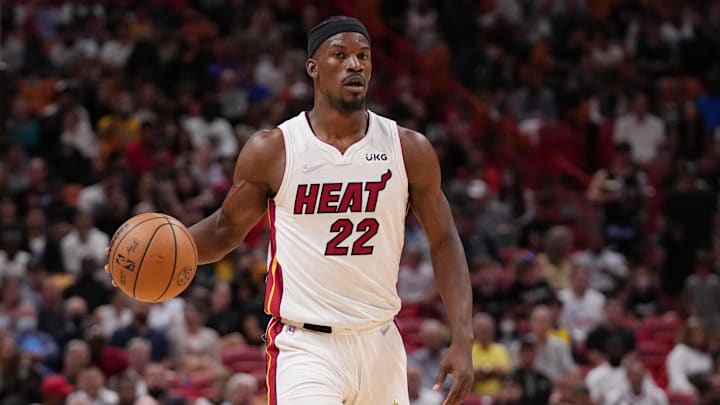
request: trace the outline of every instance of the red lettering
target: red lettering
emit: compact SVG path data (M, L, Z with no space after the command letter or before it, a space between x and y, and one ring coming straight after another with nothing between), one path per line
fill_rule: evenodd
M352 212L362 212L362 183L349 183L346 188L343 195L338 208L337 213L344 213L348 211L348 208Z
M388 171L382 175L380 181L376 182L367 182L365 185L365 190L369 192L368 200L366 204L365 212L374 212L375 210L379 194L379 192L385 188L387 182L392 176L392 172L388 168Z
M342 183L326 183L328 184L323 184L320 196L320 200L317 213L337 213L337 205L336 205L340 198L339 192L342 187Z
M319 184L313 184L309 185L309 191L308 189L308 185L302 184L298 185L295 202L294 210L294 214L314 214L318 196Z

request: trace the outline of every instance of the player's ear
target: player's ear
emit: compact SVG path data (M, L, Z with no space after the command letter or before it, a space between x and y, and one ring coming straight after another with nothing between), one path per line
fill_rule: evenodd
M313 59L307 59L306 64L306 71L309 76L313 79L317 79L317 62Z

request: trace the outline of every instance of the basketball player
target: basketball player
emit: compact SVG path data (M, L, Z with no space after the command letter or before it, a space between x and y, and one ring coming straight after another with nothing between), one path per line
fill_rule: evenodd
M404 344L393 320L401 305L396 289L400 257L404 239L404 224L409 204L421 222L429 240L438 288L446 307L453 340L442 361L435 389L440 389L449 373L455 377L444 405L460 404L471 388L473 376L471 361L472 334L470 285L467 264L447 201L441 190L439 163L430 142L423 136L365 109L365 99L372 71L370 37L361 21L336 15L315 26L309 33L306 72L314 81L314 105L311 111L303 112L271 130L257 132L246 144L237 159L233 185L219 210L190 228L198 247L199 263L216 262L238 247L250 229L267 211L271 227L265 309L273 318L267 327L267 377L269 404L289 405L409 405Z

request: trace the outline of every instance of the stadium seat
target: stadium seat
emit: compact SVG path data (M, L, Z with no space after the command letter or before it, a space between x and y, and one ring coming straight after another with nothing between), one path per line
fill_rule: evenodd
M692 405L696 403L696 399L694 395L682 392L667 390L666 393L669 405Z
M248 361L265 362L265 353L260 347L250 346L243 344L236 344L238 345L233 345L223 348L222 355L222 361L224 365L228 366L233 363L241 361Z

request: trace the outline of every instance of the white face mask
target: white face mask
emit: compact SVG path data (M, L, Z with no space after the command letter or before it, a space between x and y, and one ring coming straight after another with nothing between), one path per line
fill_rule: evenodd
M24 332L33 331L37 329L37 319L33 317L26 317L19 318L16 322L16 330L19 332Z

